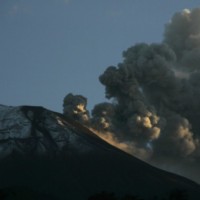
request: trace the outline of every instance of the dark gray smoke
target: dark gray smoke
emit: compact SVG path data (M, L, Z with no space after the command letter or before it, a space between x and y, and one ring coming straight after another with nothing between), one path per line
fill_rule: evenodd
M71 93L69 93L69 94L65 96L63 103L63 111L64 115L65 115L71 118L84 124L88 124L89 122L89 113L87 109L86 108L87 104L87 100L84 96L80 95L74 95Z
M200 64L200 27L199 23L200 15L200 8L198 8L191 10L191 11L187 9L183 10L181 13L177 13L173 16L171 21L170 23L166 25L166 28L164 36L164 42L165 42L170 45L171 48L173 49L177 56L178 64L179 62L179 67L184 68L189 71L198 70L200 69L199 62Z
M90 120L90 126L97 130L109 135L112 134L115 145L123 143L130 146L129 152L151 163L166 169L191 177L200 182L200 173L199 171L200 163L200 73L200 8L190 10L186 9L181 12L175 14L165 28L163 43L157 44L137 44L123 52L123 61L116 66L109 66L99 78L100 82L105 86L105 95L114 103L103 103L96 105L92 111L92 116Z
M114 126L113 128L112 119L115 115L115 106L114 108L113 104L105 102L106 103L103 103L96 105L92 111L92 115L93 117L91 123L92 127L99 131L113 131L115 130Z

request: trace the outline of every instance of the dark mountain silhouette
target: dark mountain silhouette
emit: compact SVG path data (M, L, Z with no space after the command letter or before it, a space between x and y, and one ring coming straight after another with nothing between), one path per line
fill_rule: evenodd
M186 190L190 200L200 198L200 186L194 182L185 178L156 168L110 145L101 139L88 129L80 124L65 117L61 114L39 107L28 106L12 107L0 105L0 155L1 159L0 164L0 188L29 188L34 191L47 195L52 195L59 199L67 199L80 200L87 199L92 195L104 191L109 191L114 193L118 196L125 196L126 194L139 196L143 198L168 195L174 189Z

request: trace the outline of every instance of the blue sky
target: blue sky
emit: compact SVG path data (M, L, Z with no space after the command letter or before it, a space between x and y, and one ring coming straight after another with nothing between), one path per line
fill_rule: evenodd
M55 111L62 112L62 103L64 96L70 92L76 94L80 94L88 98L88 108L91 109L94 104L105 101L104 94L104 88L100 83L98 78L108 66L117 64L122 61L122 51L135 44L141 42L151 43L161 41L164 29L164 25L169 21L173 14L186 8L194 8L199 6L199 0L178 0L174 1L164 0L33 0L0 0L0 25L1 29L0 34L0 89L1 93L0 100L0 104L11 105L35 105L42 106Z

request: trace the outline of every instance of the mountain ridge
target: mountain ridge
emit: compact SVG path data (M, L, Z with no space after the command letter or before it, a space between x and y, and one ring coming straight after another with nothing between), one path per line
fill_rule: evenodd
M116 192L121 195L134 193L143 196L163 195L176 188L185 189L189 192L192 200L200 195L200 186L195 182L185 178L156 168L124 152L109 144L101 139L91 131L77 122L59 113L48 110L42 107L27 106L11 107L1 105L0 108L0 171L0 188L12 186L21 186L25 185L40 191L44 191L48 193L50 191L61 199L68 198L73 196L73 199L83 199L97 192L106 191ZM76 187L79 192L76 192Z

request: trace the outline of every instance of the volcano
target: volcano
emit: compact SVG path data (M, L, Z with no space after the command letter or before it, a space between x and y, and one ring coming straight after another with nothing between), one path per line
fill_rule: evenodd
M189 199L199 199L200 195L200 185L186 178L158 169L126 153L107 143L101 139L91 131L77 122L59 113L48 110L42 107L26 106L22 106L16 107L0 105L0 192L6 190L5 188L28 188L28 190L35 191L38 193L44 193L48 196L54 197L61 200L67 199L80 200L87 199L92 195L105 191L114 193L118 196L131 195L137 195L143 198L166 197L169 193L175 189L183 190L187 192Z

